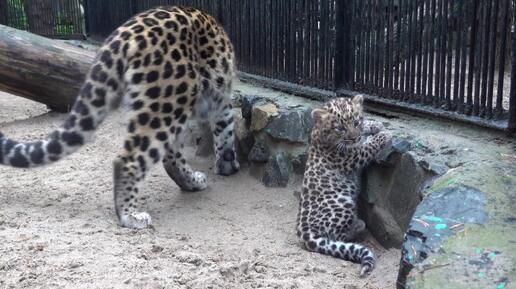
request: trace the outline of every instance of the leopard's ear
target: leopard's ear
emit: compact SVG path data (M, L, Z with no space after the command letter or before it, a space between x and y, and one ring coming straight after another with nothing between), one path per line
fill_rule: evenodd
M312 118L315 120L322 120L326 119L329 115L329 113L326 109L322 108L320 108L312 110Z
M357 95L352 98L352 102L356 105L362 106L363 104L364 99L363 95Z

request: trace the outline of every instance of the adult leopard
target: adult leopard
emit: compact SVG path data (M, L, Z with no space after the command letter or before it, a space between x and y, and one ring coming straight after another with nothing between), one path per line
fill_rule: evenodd
M107 39L98 52L70 114L62 127L53 132L44 140L22 143L9 139L0 133L0 164L23 168L34 167L55 162L74 152L92 138L93 134L111 110L117 108L123 99L130 102L128 132L121 152L114 162L114 196L116 213L122 226L139 229L151 226L151 217L138 209L139 200L139 188L146 174L153 165L163 160L168 175L185 191L203 190L207 186L205 173L195 171L188 165L181 151L186 122L194 117L211 123L215 142L216 161L215 172L221 175L231 175L238 171L239 167L234 148L233 115L230 97L234 75L234 53L232 44L226 33L213 17L194 8L180 7L158 7L135 16L113 32Z

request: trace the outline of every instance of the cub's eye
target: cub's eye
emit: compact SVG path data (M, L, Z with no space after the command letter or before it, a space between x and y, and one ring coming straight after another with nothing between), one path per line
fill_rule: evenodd
M334 129L340 132L345 132L346 130L347 129L343 126L336 126L338 127L334 127L336 128Z
M357 127L361 126L362 122L362 120L355 120L354 123L353 123L355 127Z

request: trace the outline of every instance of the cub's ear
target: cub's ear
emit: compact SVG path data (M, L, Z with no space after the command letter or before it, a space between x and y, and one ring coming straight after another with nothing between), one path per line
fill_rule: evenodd
M315 120L323 120L328 117L329 113L326 109L320 108L318 109L316 109L312 110L312 118Z
M363 95L357 95L352 98L352 102L356 105L360 105L360 107L363 103L364 99Z

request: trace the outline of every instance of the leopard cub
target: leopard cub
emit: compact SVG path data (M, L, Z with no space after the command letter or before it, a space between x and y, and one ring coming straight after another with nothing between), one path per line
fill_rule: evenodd
M356 200L359 193L359 170L375 159L379 152L391 140L388 135L380 131L380 125L370 122L364 124L363 111L363 96L356 96L352 98L340 98L329 101L322 108L313 110L314 126L312 132L306 171L304 175L302 192L300 198L297 233L308 250L330 255L361 264L360 276L365 277L374 267L375 260L371 249L352 241L365 229L365 223L358 218Z

